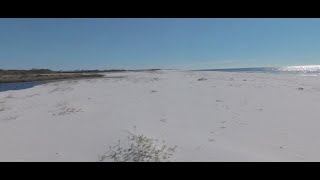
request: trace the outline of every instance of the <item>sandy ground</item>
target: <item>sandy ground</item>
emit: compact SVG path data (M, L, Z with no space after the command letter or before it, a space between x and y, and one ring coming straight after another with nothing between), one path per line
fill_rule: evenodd
M134 72L105 74L109 76L124 76L120 78L109 78L74 80L50 83L23 90L0 92L0 161L97 161L118 139L125 138L130 132L143 134L148 137L164 140L168 146L177 146L176 152L171 156L171 161L320 161L320 130L319 108L320 104L320 77L309 77L289 75L242 73L166 71L156 72Z

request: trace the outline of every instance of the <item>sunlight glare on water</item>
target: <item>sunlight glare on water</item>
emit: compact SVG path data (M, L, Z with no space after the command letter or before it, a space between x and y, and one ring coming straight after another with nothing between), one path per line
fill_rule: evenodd
M320 73L320 65L306 65L304 66L291 66L283 67L279 68L279 71L289 72L306 73Z

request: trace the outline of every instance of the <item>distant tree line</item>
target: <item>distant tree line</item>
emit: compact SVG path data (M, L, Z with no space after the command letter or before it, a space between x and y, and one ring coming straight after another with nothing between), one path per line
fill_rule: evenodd
M91 70L75 70L59 71L55 71L48 69L41 69L33 68L29 70L6 70L0 69L0 75L14 75L21 74L19 75L28 74L42 74L59 73L93 73L110 72L118 72L135 71L150 71L161 70L159 69L152 69L134 70L117 69L113 69L97 70L99 69Z
M49 69L38 69L32 68L34 69L26 70L6 70L0 69L0 74L14 75L17 74L46 74L53 73L53 71Z
M94 70L77 70L61 71L57 71L55 72L64 73L92 73L107 72L119 72L126 71L128 70L120 69L116 69L104 70L100 70L96 69Z

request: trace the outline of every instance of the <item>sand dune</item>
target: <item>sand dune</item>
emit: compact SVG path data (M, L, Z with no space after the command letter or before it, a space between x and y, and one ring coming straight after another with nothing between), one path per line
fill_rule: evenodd
M0 92L0 161L95 161L120 139L126 138L130 132L165 141L168 146L177 146L176 150L171 157L169 161L320 161L320 145L317 141L320 136L320 120L318 116L320 104L320 77L312 77L278 74L248 73L168 71L156 72L140 72L106 73L106 78L74 80L49 83L24 90Z

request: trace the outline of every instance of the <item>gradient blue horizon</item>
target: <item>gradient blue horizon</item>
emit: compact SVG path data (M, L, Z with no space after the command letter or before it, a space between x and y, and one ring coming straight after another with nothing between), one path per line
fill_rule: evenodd
M182 19L132 19L0 19L0 69L16 69L47 68L57 70L90 69L135 69L158 68L193 69L235 68L254 67L302 65L320 64L320 19Z

